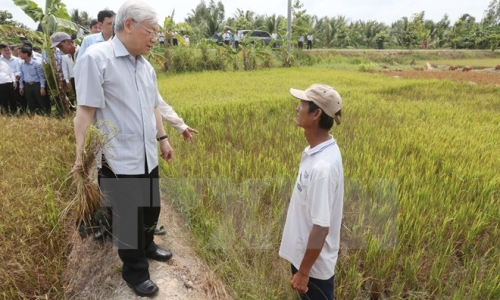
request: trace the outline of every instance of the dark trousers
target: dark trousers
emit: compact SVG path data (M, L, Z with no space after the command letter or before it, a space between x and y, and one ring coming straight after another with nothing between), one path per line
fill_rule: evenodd
M75 81L73 77L72 78L71 76L70 81L72 88L72 92L73 90L72 94L74 95L75 99L71 96L69 97L72 105L73 105L77 104L75 103L76 99L76 88Z
M149 265L146 257L146 253L155 251L159 247L153 242L154 232L160 212L160 201L158 175L158 167L154 168L149 174L135 175L124 175L116 174L108 167L104 165L99 172L99 184L102 192L106 200L112 205L113 214L113 234L118 246L118 254L123 263L122 274L123 279L128 283L134 285L138 284L150 279L149 270Z
M235 48L237 51L239 47L239 41L236 41L234 42Z
M310 277L308 285L308 290L306 294L301 294L300 296L302 300L335 300L334 293L334 275L332 277L326 280L321 280ZM291 267L292 275L296 274L298 271L292 264Z
M16 113L17 111L18 105L18 96L19 94L18 89L14 90L13 83L11 82L9 83L0 84L0 104L2 112L9 113Z
M310 50L312 49L312 41L308 40L307 43L307 49Z
M31 113L39 113L50 114L50 101L48 96L42 96L40 92L41 87L39 82L32 83L32 84L25 82L24 87L24 95L26 99L29 109Z
M303 42L301 41L298 42L298 47L299 49L303 49Z

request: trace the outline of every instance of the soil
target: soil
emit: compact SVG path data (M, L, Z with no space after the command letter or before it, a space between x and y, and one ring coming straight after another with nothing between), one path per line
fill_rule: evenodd
M192 237L180 217L176 215L173 209L163 198L159 224L164 226L168 232L164 235L155 237L155 241L160 247L171 250L174 255L170 261L164 262L149 260L151 279L159 286L159 292L153 299L187 300L194 299L232 299L222 283L217 278L204 261L197 256L191 246L193 242ZM73 249L69 252L68 265L63 276L66 283L65 294L68 299L110 299L114 300L133 299L146 299L135 295L121 277L121 262L118 256L116 247L110 241L104 242L93 241L92 237L81 240L76 231L72 239Z
M385 71L386 74L392 76L398 76L402 78L417 79L430 79L447 80L479 85L500 86L500 70L495 70L495 68L489 68L487 69L464 71L460 69L449 71L451 70L434 69L433 71L427 70L389 70Z

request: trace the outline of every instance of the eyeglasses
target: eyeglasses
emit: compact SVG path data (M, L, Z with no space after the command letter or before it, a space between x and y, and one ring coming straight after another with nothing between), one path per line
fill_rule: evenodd
M139 25L149 33L150 37L150 38L155 39L157 34L158 33L144 26L138 22L133 19L131 20L133 21Z

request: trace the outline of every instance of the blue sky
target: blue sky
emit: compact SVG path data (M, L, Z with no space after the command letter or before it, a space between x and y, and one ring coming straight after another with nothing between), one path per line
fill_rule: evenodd
M388 25L404 16L410 17L414 13L425 11L425 18L439 21L446 13L454 23L463 13L468 13L480 21L491 0L375 0L301 0L307 12L312 15L333 17L341 15L352 21L361 20L374 20L385 23ZM232 17L237 9L250 10L258 14L265 14L270 15L274 14L286 16L287 12L288 0L223 0L226 17ZM201 0L149 0L157 10L161 25L166 16L171 15L175 8L174 21L181 22L199 4ZM69 0L63 0L69 10L77 8L82 11L86 11L93 17L97 16L98 11L107 8L117 11L124 0L85 0L81 1ZM0 0L0 10L7 10L11 12L14 19L34 28L35 24L23 11L15 6L11 0ZM34 0L35 2L44 8L45 0ZM205 0L207 4L211 0Z

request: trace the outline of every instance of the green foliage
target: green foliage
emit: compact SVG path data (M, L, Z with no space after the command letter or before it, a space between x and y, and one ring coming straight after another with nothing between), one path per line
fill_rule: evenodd
M79 9L73 9L70 14L71 21L76 24L78 24L84 27L85 27L89 28L91 20L90 16L89 15L86 11L79 11Z
M292 7L292 39L296 41L300 36L304 36L312 32L312 28L309 23L310 16L306 13L307 9L302 9L304 5L299 0L295 0L295 1Z
M0 25L8 25L15 26L17 25L15 21L13 20L11 20L13 16L12 15L9 11L5 10L0 10Z

